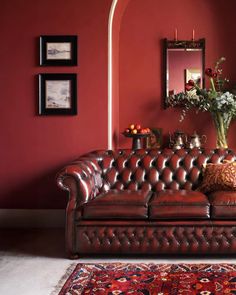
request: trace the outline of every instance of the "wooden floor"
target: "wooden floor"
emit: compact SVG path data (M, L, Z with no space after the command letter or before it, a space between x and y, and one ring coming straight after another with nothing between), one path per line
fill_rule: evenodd
M145 259L126 259L117 257L110 259L105 258L93 259L86 258L78 260L70 260L65 258L64 243L64 229L12 230L9 229L5 230L0 229L0 294L13 295L50 295L55 289L58 282L71 264L78 263L120 262L143 262L150 263L150 262L161 263L236 263L236 259L223 258L219 259L213 258L209 259L200 258L202 259L172 259L174 258L156 259L151 258Z

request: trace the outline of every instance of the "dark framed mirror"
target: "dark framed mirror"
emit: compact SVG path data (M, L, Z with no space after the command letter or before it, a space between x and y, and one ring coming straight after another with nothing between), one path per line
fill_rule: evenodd
M165 96L164 104L165 108L169 106L168 97L181 93L185 92L185 85L190 79L193 80L200 85L201 89L205 87L204 71L205 67L205 39L196 40L185 41L187 40L170 40L164 39L164 98Z

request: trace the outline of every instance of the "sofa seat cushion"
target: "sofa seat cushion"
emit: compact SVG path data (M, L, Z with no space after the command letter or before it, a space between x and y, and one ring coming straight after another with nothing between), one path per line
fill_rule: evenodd
M210 219L210 205L207 197L202 193L197 191L185 190L164 190L166 191L159 192L155 194L150 202L149 209L149 219L176 219L180 220L189 219Z
M218 192L214 192L209 195L209 199L211 204L211 217L214 219L236 219L236 191L216 191Z
M138 190L139 191L122 190L124 191L114 190L110 190L102 194L93 200L83 205L83 218L86 219L148 219L148 204L151 194L150 192Z

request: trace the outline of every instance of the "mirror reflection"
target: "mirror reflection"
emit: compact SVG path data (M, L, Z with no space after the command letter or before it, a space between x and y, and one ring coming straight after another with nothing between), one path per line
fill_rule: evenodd
M165 105L168 106L167 99L169 97L185 91L185 85L189 80L193 80L200 85L201 88L204 88L204 75L205 53L205 40L203 39L196 41L170 41L165 39L165 88Z

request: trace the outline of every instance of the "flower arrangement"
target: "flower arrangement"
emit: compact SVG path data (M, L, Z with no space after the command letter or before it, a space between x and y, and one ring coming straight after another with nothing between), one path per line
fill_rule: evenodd
M217 136L217 148L227 148L227 134L232 118L236 116L236 96L228 91L225 90L225 85L228 81L228 79L222 77L222 71L221 64L226 60L225 57L221 57L216 63L214 69L208 68L205 71L205 75L209 78L210 82L210 89L201 89L198 84L193 81L194 80L189 80L185 87L186 92L182 92L176 95L173 95L168 98L169 105L172 106L180 105L184 107L181 115L180 122L184 119L188 110L192 108L196 108L196 112L202 111L206 111L210 112L213 119L214 124L216 128Z

